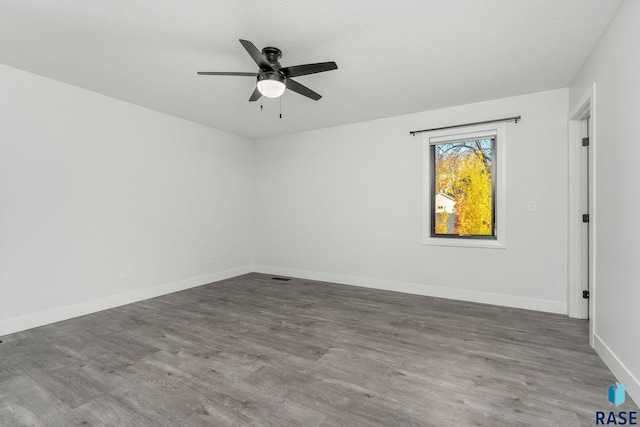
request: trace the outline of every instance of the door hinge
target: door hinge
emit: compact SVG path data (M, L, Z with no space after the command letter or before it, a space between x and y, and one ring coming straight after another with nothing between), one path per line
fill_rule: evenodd
M589 299L590 297L590 292L588 290L584 290L583 289L582 294L583 299Z
M585 223L589 223L590 219L589 214L583 214L582 217L582 222Z
M584 137L586 138L582 138L582 146L589 146L589 137Z

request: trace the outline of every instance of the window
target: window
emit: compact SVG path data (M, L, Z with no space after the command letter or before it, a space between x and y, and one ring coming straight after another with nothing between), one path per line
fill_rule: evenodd
M482 127L476 126L431 132L423 136L423 243L433 245L487 247L504 248L506 240L504 209L504 162L505 140L504 122Z
M496 149L495 137L483 137L458 141L450 141L431 144L431 180L432 186L431 237L483 238L495 239L495 188L493 181L495 166L494 156Z

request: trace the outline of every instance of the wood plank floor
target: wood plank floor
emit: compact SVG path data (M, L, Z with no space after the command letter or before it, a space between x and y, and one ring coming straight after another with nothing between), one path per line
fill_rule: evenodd
M272 280L270 275L251 274L3 337L0 346L0 426L9 426L371 426L594 426L596 410L613 410L606 397L607 387L616 380L587 343L588 322L549 314L296 279L286 282ZM629 398L618 410L638 410Z

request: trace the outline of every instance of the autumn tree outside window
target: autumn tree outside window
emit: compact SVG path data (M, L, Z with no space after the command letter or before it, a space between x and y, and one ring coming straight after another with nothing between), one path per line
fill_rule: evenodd
M449 130L428 133L423 135L423 244L503 248L506 244L504 197L505 191L504 179L505 139L504 123L457 129L453 132Z
M489 138L442 142L431 145L432 183L431 235L441 237L478 238L495 239L495 188L494 184L495 168L496 138Z

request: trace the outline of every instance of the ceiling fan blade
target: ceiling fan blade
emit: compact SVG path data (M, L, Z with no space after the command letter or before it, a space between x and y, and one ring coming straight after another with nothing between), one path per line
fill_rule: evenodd
M214 75L233 76L246 76L257 77L257 73L243 72L197 72L197 74L202 75Z
M262 96L260 92L256 86L249 100L251 102L257 101Z
M333 70L338 68L336 62L330 61L332 62L327 62L301 65L282 68L281 71L288 77L294 77L311 74Z
M302 95L317 101L322 97L322 96L303 85L291 79L286 79L285 83L287 88Z
M255 46L252 42L245 40L239 39L240 42L260 68L263 69L273 70L273 67L270 62L266 60L266 59L262 54Z

